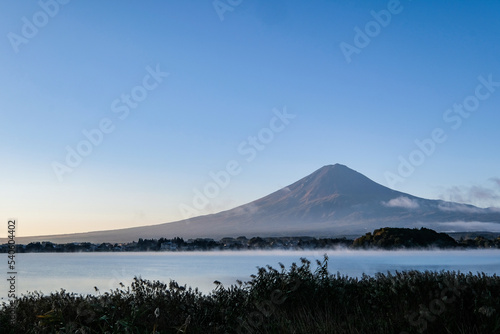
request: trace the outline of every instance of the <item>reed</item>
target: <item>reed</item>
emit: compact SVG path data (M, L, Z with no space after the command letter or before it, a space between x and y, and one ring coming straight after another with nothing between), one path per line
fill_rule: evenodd
M312 269L309 261L305 259L287 269L281 264L279 270L268 266L259 269L250 281L224 287L218 281L212 293L203 294L197 289L180 285L174 281L167 283L136 278L129 287L122 286L112 291L84 296L62 290L48 295L32 292L3 305L0 311L1 333L365 333L500 333L500 277L469 273L418 271L397 272L357 278L329 273L327 256ZM15 323L11 323L11 313L14 309L17 315Z

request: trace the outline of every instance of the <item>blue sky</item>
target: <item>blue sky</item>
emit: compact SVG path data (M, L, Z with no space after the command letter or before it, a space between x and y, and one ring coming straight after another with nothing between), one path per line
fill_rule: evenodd
M227 1L66 1L3 2L0 12L0 114L1 219L18 218L20 235L67 233L155 224L183 219L189 207L191 215L217 212L251 201L289 184L327 164L342 163L387 186L422 197L452 199L482 206L500 206L500 158L498 145L500 138L500 3L489 1L442 1L435 3L420 1ZM70 167L67 160L68 150L83 151ZM206 203L193 203L197 190L207 198ZM215 173L221 177L217 185L209 173ZM94 144L82 132L93 133ZM460 113L453 107L466 104ZM420 149L415 140L427 144Z

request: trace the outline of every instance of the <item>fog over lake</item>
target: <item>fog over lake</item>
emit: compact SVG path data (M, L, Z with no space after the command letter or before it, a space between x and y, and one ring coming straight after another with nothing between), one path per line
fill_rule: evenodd
M203 293L209 293L215 286L212 281L218 280L227 286L235 283L235 280L248 281L251 275L257 273L257 267L271 266L279 270L279 261L288 268L293 262L300 263L300 257L306 257L315 268L315 260L323 260L323 254L327 253L329 257L329 269L331 273L360 277L363 273L373 275L378 272L413 270L452 270L464 272L483 272L489 275L500 274L500 250L462 250L404 251L316 250L314 251L240 251L188 252L148 252L126 253L27 253L17 254L18 284L17 288L18 294L36 290L48 294L63 288L68 291L82 294L95 293L94 286L98 287L101 293L117 288L120 282L126 285L130 284L134 276L140 276L145 279L167 282L174 280L180 284L199 288ZM1 297L6 300L7 288L5 278L2 282Z

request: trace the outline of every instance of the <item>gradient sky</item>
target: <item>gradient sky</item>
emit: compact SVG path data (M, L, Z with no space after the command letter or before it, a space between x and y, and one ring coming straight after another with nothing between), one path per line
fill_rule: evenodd
M326 164L343 163L381 184L421 197L451 199L482 206L500 206L500 2L492 1L360 1L304 1L232 0L210 1L66 1L4 1L0 6L0 136L0 220L18 218L18 236L79 232L156 224L183 219L180 207L191 207L201 214L221 211L260 198L309 174ZM226 169L229 162L234 173L216 189L210 188L211 174ZM89 153L71 167L66 163L67 150L79 147ZM194 208L195 188L202 193L207 189L215 194L201 209ZM88 148L84 132L101 127L107 131ZM411 172L400 167L402 157L415 168ZM427 144L425 153L419 153L415 139ZM285 111L292 116L284 121L275 117ZM134 92L138 101L123 102ZM156 80L147 74L159 70ZM464 103L468 110L452 109ZM392 182L386 175L399 176Z

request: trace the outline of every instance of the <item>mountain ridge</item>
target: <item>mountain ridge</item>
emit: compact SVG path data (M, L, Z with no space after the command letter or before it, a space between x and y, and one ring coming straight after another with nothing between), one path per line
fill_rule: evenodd
M344 165L335 164L325 166L289 185L257 200L221 212L168 223L122 229L61 235L24 237L19 239L34 241L72 241L125 242L141 238L176 237L193 238L200 237L221 238L227 236L295 236L302 235L332 237L343 235L360 235L380 227L428 227L440 231L456 228L451 225L466 227L465 222L482 222L481 227L492 226L500 229L500 209L483 209L470 205L422 198L391 189L377 183L360 173Z

